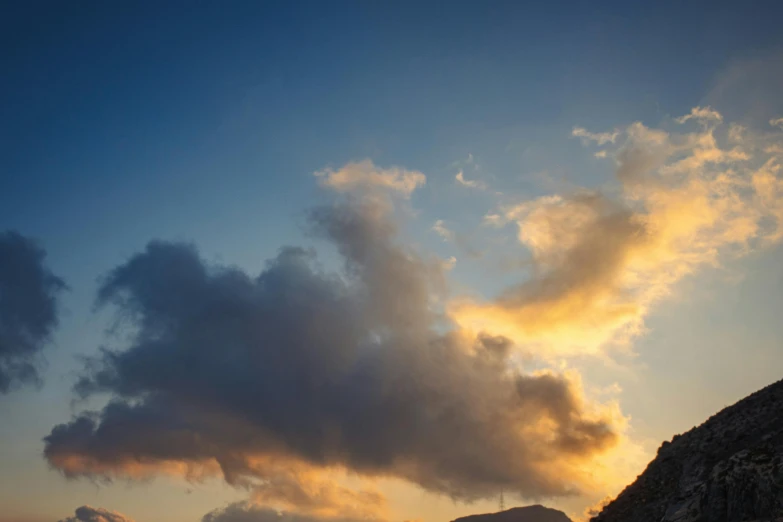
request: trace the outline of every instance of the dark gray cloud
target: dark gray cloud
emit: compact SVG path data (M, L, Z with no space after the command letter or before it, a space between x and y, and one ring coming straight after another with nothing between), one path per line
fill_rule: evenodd
M46 252L33 241L13 231L0 232L0 393L6 393L18 385L38 381L38 360L41 352L58 322L57 294L66 287L64 282L49 271L45 264Z
M506 365L507 340L486 335L475 338L450 327L433 308L433 298L444 289L440 262L426 260L396 242L396 229L382 208L372 205L346 204L316 209L309 216L313 233L332 242L346 263L338 275L320 269L313 251L284 247L256 278L234 268L207 265L192 245L156 241L108 274L98 294L99 305L113 304L128 329L130 343L90 359L75 389L82 398L106 392L112 399L102 411L82 413L68 423L56 426L45 440L45 457L69 477L136 477L149 473L176 471L187 475L217 469L230 484L256 486L278 472L275 463L290 461L316 469L340 466L361 474L404 478L426 489L464 499L493 496L501 487L534 496L568 494L578 481L570 465L610 446L617 437L611 420L587 412L579 391L565 376L518 374Z
M65 518L60 520L59 522L134 522L132 519L114 511L110 511L102 508L96 508L86 505L76 509L75 516Z

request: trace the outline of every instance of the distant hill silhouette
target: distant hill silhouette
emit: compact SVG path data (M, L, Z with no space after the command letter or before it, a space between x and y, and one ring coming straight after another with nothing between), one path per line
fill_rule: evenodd
M541 505L532 505L524 507L518 507L495 513L473 515L457 518L452 522L571 522L571 520L561 511L545 507Z
M656 457L639 477L602 510L592 522L731 522L783 520L783 381L779 381L722 410L702 424L662 445Z

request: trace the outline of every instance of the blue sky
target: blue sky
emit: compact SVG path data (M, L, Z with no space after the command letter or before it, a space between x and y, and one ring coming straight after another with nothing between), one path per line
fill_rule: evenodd
M445 258L457 256L453 285L490 299L521 275L498 272L492 262L524 252L509 228L510 243L492 243L482 228L482 217L518 200L538 198L565 184L601 188L613 180L612 166L593 157L571 133L574 125L598 132L624 127L638 120L653 128L708 103L735 122L760 117L745 111L745 96L774 94L783 41L778 25L783 9L778 2L659 2L649 6L626 2L523 3L519 2L311 2L34 3L1 7L0 149L0 229L14 229L37 240L48 251L48 264L71 288L62 296L60 325L48 350L43 386L0 397L0 411L8 421L0 431L0 503L32 521L64 517L82 503L101 504L143 520L188 521L243 495L217 480L196 487L171 478L131 487L118 484L97 489L86 482L67 481L41 458L42 437L81 408L71 405L70 387L83 365L76 355L96 353L111 315L92 306L100 277L141 250L150 239L194 242L207 260L258 273L283 244L319 245L301 231L305 209L333 198L319 187L312 173L369 158L380 168L395 166L424 173L428 182L406 202L414 212L403 226L411 243ZM702 270L681 282L669 303L649 313L646 333L633 342L637 357L620 357L630 372L611 374L604 359L571 360L588 387L620 382L622 411L631 416L637 439L652 445L697 423L715 410L781 376L780 327L773 311L780 309L783 289L779 247L774 245L748 257L725 259L724 269ZM493 508L494 500L467 506L400 484L385 487L399 514L414 518L412 505L426 511L421 517L434 522ZM486 253L475 261L430 230L439 218ZM491 189L473 191L454 182L459 170ZM781 100L765 100L763 118L780 118ZM149 495L168 510L160 517L138 503ZM769 89L752 90L760 68ZM747 65L747 91L735 85ZM190 487L199 488L199 499L181 493ZM338 267L329 253L323 254L328 265Z

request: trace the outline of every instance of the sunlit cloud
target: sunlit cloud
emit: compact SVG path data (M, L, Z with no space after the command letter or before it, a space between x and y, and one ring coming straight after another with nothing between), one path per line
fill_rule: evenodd
M589 522L594 517L598 515L605 506L614 499L610 496L606 496L597 502L586 507L582 512L575 515L573 514L569 517L575 522Z
M690 120L698 120L704 122L714 121L715 122L720 122L724 119L721 114L710 107L694 107L689 114L679 117L675 119L676 122L682 124Z
M288 512L303 514L325 518L351 518L380 520L388 517L388 509L386 497L375 488L368 486L360 489L343 486L341 482L347 477L344 469L324 469L301 462L279 462L273 473L268 462L262 465L263 470L259 475L265 476L264 480L254 485L252 489L252 500L255 504Z
M523 372L508 362L510 342L498 334L445 329L440 312L432 307L433 296L443 291L448 262L423 255L401 241L394 213L379 211L376 197L359 198L352 197L310 211L308 221L311 233L332 243L342 258L344 269L336 274L323 271L314 251L285 246L259 275L206 263L191 244L155 242L108 273L98 294L98 305L115 307L129 335L120 337L118 346L88 360L74 391L82 398L108 393L110 400L102 410L79 412L72 421L56 426L46 438L45 458L67 477L142 479L159 474L178 474L192 481L216 474L235 487L245 488L257 504L317 516L358 515L346 507L360 505L374 514L385 502L368 489L348 490L332 483L331 474L343 472L366 478L383 477L403 479L426 490L464 500L492 497L501 488L529 497L570 495L593 487L593 462L622 441L626 422L616 404L587 400L577 372Z
M783 186L779 177L780 151L770 146L770 137L734 133L729 143L712 126L695 133L677 134L635 123L624 130L624 141L616 152L619 197L588 189L569 194L550 195L505 206L484 219L495 224L515 223L519 240L531 253L531 271L528 278L491 301L464 298L453 300L449 312L458 325L473 331L487 331L506 336L522 346L537 346L544 357L603 353L608 346L622 347L645 330L644 319L656 302L670 295L678 281L702 268L719 265L723 257L736 257L780 239L783 219ZM695 108L688 116L718 122L723 119L712 109Z
M310 210L306 221L311 235L329 241L341 257L342 271L324 271L314 250L285 246L259 275L207 263L192 244L154 242L109 273L98 293L98 304L116 309L128 332L117 345L88 360L74 389L81 399L108 393L110 402L101 410L80 412L69 422L56 426L46 438L45 458L67 477L143 479L164 473L197 481L214 475L248 492L248 501L209 514L214 521L244 516L267 517L274 509L291 517L387 519L386 499L370 483L377 478L400 479L429 491L462 500L493 497L501 488L529 499L583 494L595 500L627 483L650 455L633 437L617 400L618 386L585 390L579 371L561 364L564 359L583 354L606 356L610 347L629 350L631 341L644 332L646 315L687 275L780 240L783 206L776 138L729 126L724 132L720 118L700 109L690 115L715 124L680 133L634 123L605 141L616 165L617 186L606 191L586 189L507 202L487 213L483 221L500 233L507 224L530 254L519 282L491 300L468 296L448 297L448 275L456 260L429 256L406 243L390 204L407 199L426 177L403 169L380 169L368 161L318 173L321 185L339 194L335 203ZM551 369L527 370L516 359L519 349ZM445 240L454 241L457 233L439 219L431 229ZM363 483L348 487L343 479L350 474Z
M426 183L426 176L420 172L396 167L378 168L371 160L367 159L362 161L349 163L336 170L327 168L316 172L315 175L323 186L327 187L339 192L348 192L371 193L379 189L395 192L405 197L410 197L414 190Z

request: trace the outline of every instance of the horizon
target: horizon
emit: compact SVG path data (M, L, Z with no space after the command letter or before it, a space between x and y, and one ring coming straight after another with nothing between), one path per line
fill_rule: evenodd
M700 424L725 407L783 378L782 328L777 312L783 305L783 37L775 26L783 7L776 2L659 4L644 8L616 2L530 6L509 2L389 3L293 2L70 4L43 2L2 7L3 61L0 208L0 522L359 522L442 522L497 510L501 490L506 508L540 504L580 520L637 478L663 442Z

